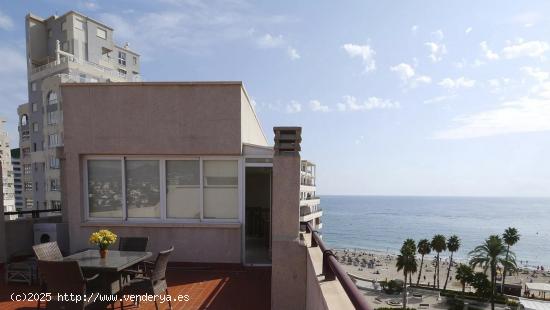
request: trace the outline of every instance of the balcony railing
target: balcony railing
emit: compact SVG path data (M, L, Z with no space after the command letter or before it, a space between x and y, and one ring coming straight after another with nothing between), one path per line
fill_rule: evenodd
M300 210L300 216L305 216L316 213L324 211L320 208L316 208L318 209L311 210L308 208L303 208L307 210L303 210L305 211Z
M32 216L32 218L40 218L42 213L50 213L52 212L59 213L61 212L61 208L53 208L51 209L36 210L20 211L12 211L4 212L4 216L18 215L19 216L29 214L33 215ZM47 217L52 215L45 215L47 216L41 216L43 217ZM55 214L55 216L59 216L61 214Z
M328 249L322 240L317 231L313 230L310 224L306 222L302 222L300 223L306 227L306 232L311 234L311 247L319 247L323 254L322 271L325 281L332 281L338 279L338 280L346 293L350 301L356 309L363 310L368 310L373 309L368 306L366 299L346 272L339 264L336 257L332 251L333 250Z

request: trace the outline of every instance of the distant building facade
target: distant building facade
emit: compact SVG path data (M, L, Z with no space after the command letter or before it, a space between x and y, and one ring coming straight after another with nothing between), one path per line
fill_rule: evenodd
M8 134L7 133L4 128L5 120L0 118L0 158L2 182L3 204L3 208L5 212L11 212L15 211L15 204L14 181L14 173L11 160L11 152Z
M15 204L15 208L17 212L23 210L23 200L22 193L23 189L22 176L22 169L20 161L20 148L11 149L11 159L13 170L14 184Z
M63 146L64 137L63 114L63 100L59 91L60 84L67 82L117 82L140 81L140 68L139 55L129 49L129 45L119 46L113 42L113 29L107 25L76 12L71 11L63 15L42 18L32 14L26 15L26 45L28 88L28 102L18 107L22 174L23 189L22 193L23 209L27 210L38 209L49 209L61 207L61 197L59 147Z
M317 229L322 229L322 223L321 218L323 213L320 207L320 199L316 193L316 165L310 161L302 160L300 170L300 222L307 222L311 224L312 228Z

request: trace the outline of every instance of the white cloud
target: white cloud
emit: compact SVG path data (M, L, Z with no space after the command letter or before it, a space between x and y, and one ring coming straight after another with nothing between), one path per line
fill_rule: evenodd
M287 113L296 113L301 112L302 108L301 104L299 102L292 100L286 107L286 109L285 109Z
M515 133L550 131L550 98L542 99L524 97L516 100L505 102L495 109L484 111L470 115L458 117L453 120L455 127L437 132L434 136L435 139L466 139L492 136Z
M503 92L505 89L505 87L509 86L512 80L509 78L504 78L500 77L502 78L495 78L487 80L487 84L490 88L490 92L495 94Z
M418 75L412 66L406 63L401 63L397 65L390 67L390 71L396 72L399 77L406 86L410 88L414 88L421 84L428 84L432 82L431 77L424 75Z
M465 29L465 34L469 34L473 29L472 27L469 27Z
M480 46L485 56L488 60L497 60L499 59L499 55L491 50L488 46L487 42L486 41L482 41L480 44Z
M355 144L358 145L362 144L364 141L364 136L363 135L359 136L356 140L355 138Z
M547 80L550 76L550 72L544 71L543 71L539 68L525 66L520 68L521 72L535 79L539 82L543 82Z
M440 29L431 33L432 37L436 39L437 40L442 40L444 38L444 34L442 30Z
M530 12L523 12L516 15L512 17L512 22L526 26L527 25L533 25L538 22L543 18L543 15L539 12L532 11Z
M542 41L528 41L526 42L520 39L520 40L514 43L509 42L508 46L504 47L502 51L503 58L511 59L521 57L533 57L537 58L543 57L546 52L550 49L548 42Z
M14 24L12 18L1 11L0 12L0 29L7 30L8 30L12 29Z
M376 64L374 58L376 52L368 45L360 45L348 43L343 45L342 47L351 58L355 58L357 57L361 58L363 63L365 67L366 72L372 71L376 69Z
M330 110L328 106L326 105L320 104L322 103L318 100L312 100L308 103L310 104L310 109L315 112L329 112Z
M437 84L443 87L448 89L455 90L462 88L470 88L474 86L475 86L476 81L474 80L463 77L460 77L456 79L446 78L441 81Z
M262 48L277 48L282 47L285 43L285 42L282 35L279 35L275 36L268 33L258 38L257 41L258 46Z
M366 101L360 102L353 96L347 95L343 97L343 102L337 104L338 110L343 111L363 111L377 109L396 109L400 107L399 102L393 101L388 99L384 99L376 97L369 97Z
M295 48L289 46L287 49L287 53L290 59L292 60L296 60L301 58L300 54L298 52Z
M426 42L425 45L430 51L430 53L429 57L432 61L433 62L437 62L441 61L443 56L447 53L447 50L445 44L441 43L431 42Z
M414 34L416 34L419 28L419 26L417 25L413 25L411 28L411 32Z
M427 104L439 103L440 102L449 100L454 98L457 96L454 94L452 95L447 95L439 96L424 100L424 103Z

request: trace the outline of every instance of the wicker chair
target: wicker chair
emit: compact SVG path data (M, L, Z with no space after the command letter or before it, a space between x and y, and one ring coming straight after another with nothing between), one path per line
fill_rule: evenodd
M83 301L78 302L67 300L57 300L57 295L74 294L80 296L94 294L88 288L88 283L95 279L100 275L96 274L89 278L85 278L77 261L51 261L39 260L38 265L42 275L48 284L48 293L51 293L52 300L47 302L47 309L84 309L93 303L93 298Z
M142 252L146 251L148 242L148 237L120 237L119 240L119 251L137 251Z
M173 245L170 249L159 252L155 262L151 264L151 269L142 276L132 279L124 289L122 294L133 295L143 295L147 294L152 295L159 295L164 294L168 295L168 288L166 280L166 272L169 256L173 252L174 248ZM173 309L169 298L168 299L169 309ZM155 308L158 310L158 305L155 299ZM121 303L121 309L123 309L122 301ZM138 305L139 307L139 300Z
M38 260L52 261L55 260L62 260L63 256L58 246L57 242L53 241L55 242L49 242L40 244L33 246L33 250Z
M63 256L57 243L58 242L49 242L36 245L32 247L37 259L37 260L48 261L59 261L63 259ZM38 271L39 277L41 284L41 292L46 292L47 288L47 284L46 283L45 278L41 272L40 267L38 267ZM41 301L42 300L38 299L37 304L37 309L40 309Z

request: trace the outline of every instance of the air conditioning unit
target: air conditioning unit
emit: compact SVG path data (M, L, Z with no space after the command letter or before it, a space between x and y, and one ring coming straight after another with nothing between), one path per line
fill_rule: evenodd
M49 242L57 241L59 247L64 254L69 254L69 246L68 225L65 223L36 223L33 225L34 235L34 245Z

